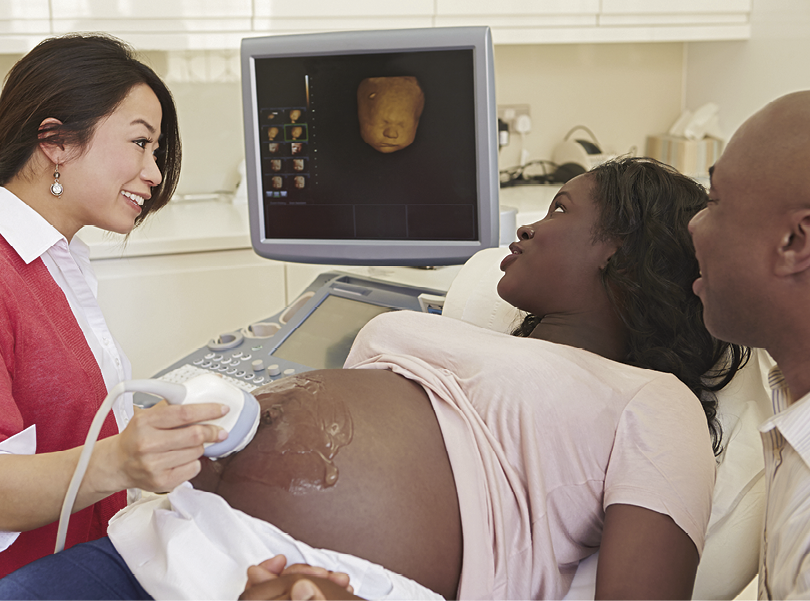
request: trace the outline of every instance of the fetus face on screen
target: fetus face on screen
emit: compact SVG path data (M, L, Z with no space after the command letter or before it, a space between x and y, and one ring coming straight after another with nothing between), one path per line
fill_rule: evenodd
M282 189L283 187L283 178L280 176L275 176L271 178L271 184L273 189Z
M295 123L301 118L301 111L297 109L292 109L289 114L290 122Z
M295 176L294 181L294 185L296 189L304 189L306 185L306 181L304 176Z
M303 132L303 128L300 126L296 126L291 129L291 134L292 139L296 140L302 137Z
M270 127L267 131L268 140L272 141L276 139L279 133L279 128L277 127Z
M425 101L423 92L417 79L411 76L398 76L396 77L374 77L363 80L358 87L357 94L360 131L363 140L381 153L392 153L407 147L414 141Z

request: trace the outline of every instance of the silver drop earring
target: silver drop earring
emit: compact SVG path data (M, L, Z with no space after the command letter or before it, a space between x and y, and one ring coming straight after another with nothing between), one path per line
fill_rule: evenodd
M51 194L56 197L60 197L63 192L63 187L59 180L60 174L58 170L58 164L57 164L53 175L55 180L53 184L51 184L50 189Z

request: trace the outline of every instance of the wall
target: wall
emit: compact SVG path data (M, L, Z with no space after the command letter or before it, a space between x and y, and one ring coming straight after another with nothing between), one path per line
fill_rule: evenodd
M531 159L550 159L554 145L575 125L587 125L604 146L620 153L630 152L634 147L643 152L646 135L667 130L681 111L683 75L683 43L597 44L495 46L496 86L497 102L501 104L530 104L534 130L523 141ZM243 155L241 92L238 81L215 83L178 83L171 74L168 79L179 107L185 154L184 169L179 188L180 193L198 193L233 188L236 183L236 167ZM514 136L511 144L501 151L501 169L518 164L521 146L520 136Z
M742 122L768 102L788 92L810 88L810 72L802 61L810 52L810 3L805 0L754 0L751 18L751 40L743 42L688 43L687 48L685 98L686 106L693 109L709 101L716 102L720 107L720 126L728 138Z
M620 153L643 152L646 135L666 131L681 111L683 93L684 43L519 45L495 46L496 94L498 104L530 104L534 130L523 141L531 159L550 159L554 147L573 126L588 126L605 148ZM216 53L190 52L148 52L141 57L168 82L177 102L184 152L183 169L178 190L179 194L200 194L234 189L238 180L237 167L243 156L242 110L238 68L233 67L235 56L225 56L219 69L197 63L217 60ZM520 136L514 136L510 145L500 152L501 169L518 165L521 147ZM5 73L19 56L0 55L0 72Z
M622 154L634 150L643 154L646 135L667 131L680 112L682 95L683 43L652 43L648 44L603 44L495 46L497 100L499 104L530 103L534 131L526 137L525 144L531 159L550 159L554 147L573 126L584 125L592 130L604 148ZM520 146L519 136L510 145L501 150L501 168L518 164ZM589 137L581 131L576 136Z

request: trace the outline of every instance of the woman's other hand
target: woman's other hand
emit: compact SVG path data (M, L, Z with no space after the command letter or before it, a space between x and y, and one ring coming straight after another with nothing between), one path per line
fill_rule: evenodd
M360 599L352 594L353 590L349 583L349 576L341 572L332 572L324 568L302 564L295 564L285 567L287 558L283 555L277 555L257 565L249 567L247 572L248 582L240 599L289 599L297 601L336 599Z
M154 492L165 492L194 477L201 469L200 458L204 450L204 443L218 442L227 438L227 432L220 427L199 422L220 418L228 411L228 406L215 403L180 405L169 405L165 400L148 409L136 409L133 417L122 433L99 442L88 471L96 481L92 488L113 492L127 488L137 488ZM97 468L93 471L93 462Z

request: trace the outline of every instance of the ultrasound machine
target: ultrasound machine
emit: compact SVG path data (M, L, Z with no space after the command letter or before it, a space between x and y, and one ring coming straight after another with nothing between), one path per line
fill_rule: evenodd
M491 33L485 26L402 30L342 32L249 38L242 41L241 54L249 216L252 246L259 256L283 261L337 265L372 265L426 267L461 264L478 251L498 244L497 132ZM201 372L214 371L247 391L284 376L320 368L341 368L357 332L375 315L394 310L441 312L443 292L335 271L319 275L288 308L257 323L213 337L208 344L155 375L162 379L181 382ZM363 138L361 122L377 126L391 138L402 134L391 127L409 128L413 140L404 147L379 149ZM380 104L364 116L361 106L372 100Z

